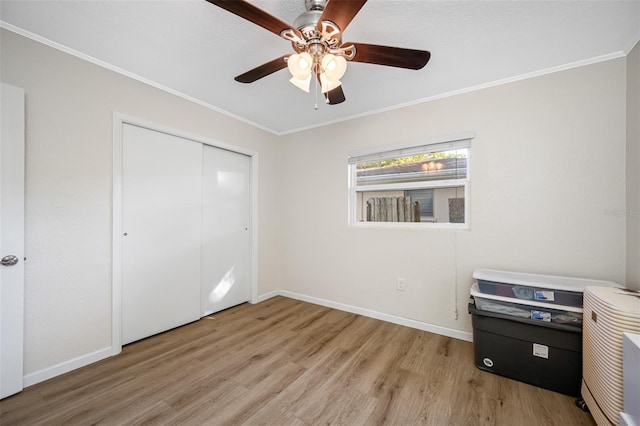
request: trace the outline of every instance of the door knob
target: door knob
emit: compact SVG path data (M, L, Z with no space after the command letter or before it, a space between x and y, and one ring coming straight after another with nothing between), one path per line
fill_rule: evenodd
M8 255L4 257L3 257L0 262L3 266L12 266L18 263L18 257L14 255Z

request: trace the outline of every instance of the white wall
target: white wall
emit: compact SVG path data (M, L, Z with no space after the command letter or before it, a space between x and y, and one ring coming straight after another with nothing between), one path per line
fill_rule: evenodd
M627 204L626 208L627 232L626 286L640 290L640 44L638 42L627 57L627 149L626 156Z
M233 119L2 29L1 36L1 81L26 89L26 213L25 314L25 375L30 376L111 346L112 115L115 111L186 132L259 152L260 189L259 294L279 289L279 170L279 149L274 136Z
M606 215L611 209L625 209L625 59L622 58L421 104L283 137L286 167L282 182L287 210L283 212L283 288L292 292L465 332L472 331L466 308L474 268L490 268L625 281L625 218ZM466 131L476 132L471 149L471 230L396 230L349 228L347 222L347 154L353 150L422 140ZM397 277L406 279L406 292L395 290ZM460 317L456 320L453 312L456 307Z

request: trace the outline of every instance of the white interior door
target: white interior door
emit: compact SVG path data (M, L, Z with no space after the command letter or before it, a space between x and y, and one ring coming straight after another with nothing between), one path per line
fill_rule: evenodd
M123 180L122 301L122 343L125 344L200 319L201 222L202 218L201 198L202 190L202 145L192 141L134 125L124 124L122 137L123 159Z
M24 122L24 90L3 83L0 90L1 94L0 112L1 116L0 157L0 257L2 261L0 267L0 399L23 390L23 340L24 284Z
M202 274L202 316L251 300L250 260L251 256L250 242L251 158L245 155L205 145L203 151L203 187Z

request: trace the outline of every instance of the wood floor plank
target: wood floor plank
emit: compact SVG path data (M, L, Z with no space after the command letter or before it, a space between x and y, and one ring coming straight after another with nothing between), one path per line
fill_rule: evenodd
M220 425L225 424L220 421L219 413L228 406L242 400L248 392L247 389L231 381L224 381L211 387L203 388L198 397L190 401L185 401L185 405L175 408L176 415L164 424L180 426L185 425L204 425L211 424Z
M379 400L371 396L354 389L346 389L341 393L339 403L326 406L314 419L313 424L320 425L341 425L350 426L369 425L371 415L379 405Z
M293 361L302 365L309 367L315 364L333 345L332 341L353 323L358 315L332 310L328 313L320 318L316 321L315 327L309 327L304 335L304 338L300 339L294 351L290 351L290 356Z
M275 426L310 426L310 425L297 418L291 413L286 411L281 413L277 416L272 418L258 421L254 421L253 417L243 424L247 425Z
M381 352L381 348L385 346L385 342L388 341L391 324L380 322L379 326L361 348L357 349L347 360L322 383L315 393L309 393L304 398L299 400L293 408L297 417L312 424L316 418L321 416L322 412L335 404L340 404L340 395L348 389L357 389L358 385L367 381L370 366L374 364Z
M354 352L339 347L335 347L321 360L314 366L308 370L294 382L271 400L249 419L247 420L246 424L275 424L276 419L281 417L285 414L295 417L294 413L296 407L304 405L305 401L312 400L323 384L345 365ZM310 424L308 421L303 423Z
M258 384L250 389L243 398L235 401L216 413L215 422L220 425L239 425L244 423L255 414L258 410L264 406L276 395L280 393L304 373L305 368L290 362L282 364L271 372L267 377Z
M162 401L156 401L147 405L141 406L134 412L127 410L121 410L113 412L111 416L103 418L95 423L96 426L119 426L123 425L140 426L150 425L167 424L175 415L174 410Z
M63 425L240 425L308 426L313 425L523 425L596 425L592 417L574 406L573 398L485 372L475 368L471 343L283 297L276 297L258 304L243 304L181 327L125 346L121 354L25 389L20 393L0 401L0 422L2 426Z

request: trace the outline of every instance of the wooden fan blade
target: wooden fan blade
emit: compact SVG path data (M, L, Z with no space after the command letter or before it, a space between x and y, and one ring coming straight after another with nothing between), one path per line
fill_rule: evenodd
M368 44L358 43L343 43L343 47L351 45L355 46L356 54L352 61L357 62L376 64L417 70L423 68L429 60L431 55L429 51L418 50Z
M333 105L341 103L345 101L346 99L341 85L323 94L326 100L327 99L329 105ZM320 75L316 74L317 79L319 85L321 82Z
M366 0L329 0L321 16L318 21L318 30L322 31L321 21L330 21L337 25L340 29L343 32L355 16L366 2Z
M289 56L288 54L280 57L257 67L238 76L234 78L236 81L244 83L251 83L255 81L280 70L287 67L287 62L284 60Z
M346 99L344 93L342 89L342 86L338 86L338 87L334 89L329 91L325 94L325 98L329 100L328 105L333 105L341 103L345 101Z
M242 0L206 0L209 2L236 15L264 28L280 37L283 30L290 30L299 36L301 36L300 32L293 28L288 24L246 1Z

